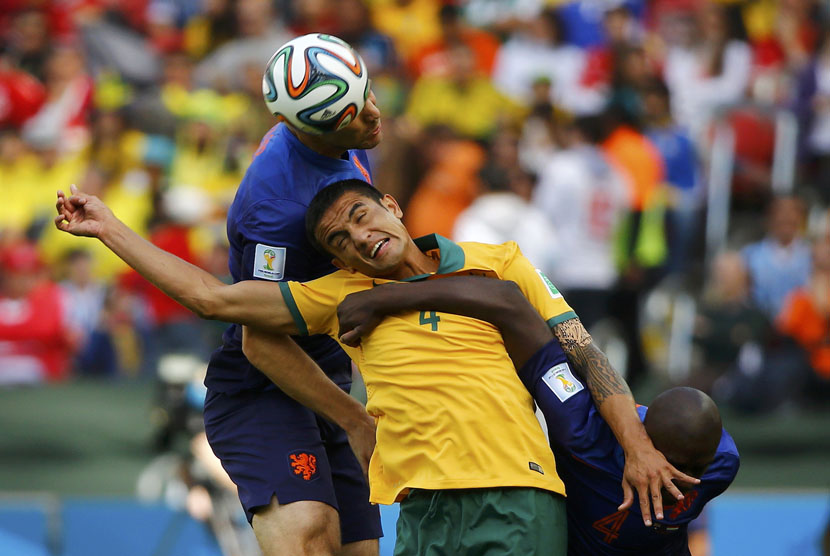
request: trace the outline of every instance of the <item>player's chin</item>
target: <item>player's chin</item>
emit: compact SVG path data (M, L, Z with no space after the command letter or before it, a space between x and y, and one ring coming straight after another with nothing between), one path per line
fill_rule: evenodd
M383 134L383 130L379 130L377 134L369 135L364 141L361 148L365 150L367 149L371 149L375 147L381 142Z

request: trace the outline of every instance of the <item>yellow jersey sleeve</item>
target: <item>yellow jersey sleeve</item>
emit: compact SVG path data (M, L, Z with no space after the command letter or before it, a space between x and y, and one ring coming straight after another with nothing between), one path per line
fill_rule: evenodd
M540 270L535 268L521 252L517 244L511 241L504 244L506 251L501 275L501 279L515 281L524 295L537 310L547 322L548 326L552 327L567 320L578 317L552 282Z
M319 334L336 335L338 330L337 317L337 307L342 299L343 281L333 277L335 273L307 282L279 282L280 291L287 306L293 318L300 335L310 335Z

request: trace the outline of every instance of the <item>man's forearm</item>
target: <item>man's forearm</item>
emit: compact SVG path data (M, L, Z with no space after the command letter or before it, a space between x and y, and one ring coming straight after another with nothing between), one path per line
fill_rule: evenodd
M409 311L430 310L462 315L491 323L500 329L506 348L517 367L521 367L537 350L552 339L551 331L536 310L527 300L514 282L475 276L458 276L412 283L387 285L365 292L370 302L375 304L379 314L385 315Z
M570 361L579 375L583 377L601 415L611 428L626 453L633 450L643 442L650 442L637 413L633 397L627 384L611 365L604 353L594 345L590 335L578 319L570 319L553 327L554 335L558 338Z
M512 290L518 291L514 283L479 277L452 277L441 279L402 284L392 284L372 290L373 300L382 314L390 314L418 310L437 310L448 313L461 314L489 322L500 327L507 325L509 321L508 311L512 306L509 299Z
M161 249L139 235L114 216L104 223L98 237L101 242L129 265L166 294L200 316L210 318L212 309L209 305L212 290L225 284L206 271L179 258Z
M309 356L288 336L269 333L258 329L243 327L243 351L250 362L288 395L306 407L347 430L371 420L361 403L345 392L331 380Z
M113 216L106 222L98 236L106 246L167 295L202 318L255 326L274 332L286 334L297 332L294 321L275 284L269 282L248 280L229 285L222 282L210 273L159 248L140 236Z

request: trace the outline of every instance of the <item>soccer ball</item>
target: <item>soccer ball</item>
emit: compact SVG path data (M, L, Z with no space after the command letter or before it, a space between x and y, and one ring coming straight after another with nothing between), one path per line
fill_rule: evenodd
M363 60L347 43L336 37L324 34L314 33L296 38L284 44L269 60L264 74L262 87L266 105L274 115L281 116L300 130L316 134L336 131L349 124L362 110L369 91L369 80Z

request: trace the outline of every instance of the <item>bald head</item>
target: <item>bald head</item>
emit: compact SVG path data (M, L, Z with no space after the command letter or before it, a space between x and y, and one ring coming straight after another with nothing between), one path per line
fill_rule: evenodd
M657 396L648 409L644 423L646 429L656 449L662 452L669 462L682 471L698 478L713 459L722 435L722 422L717 407L710 397L698 390L686 387L680 387L668 390Z

